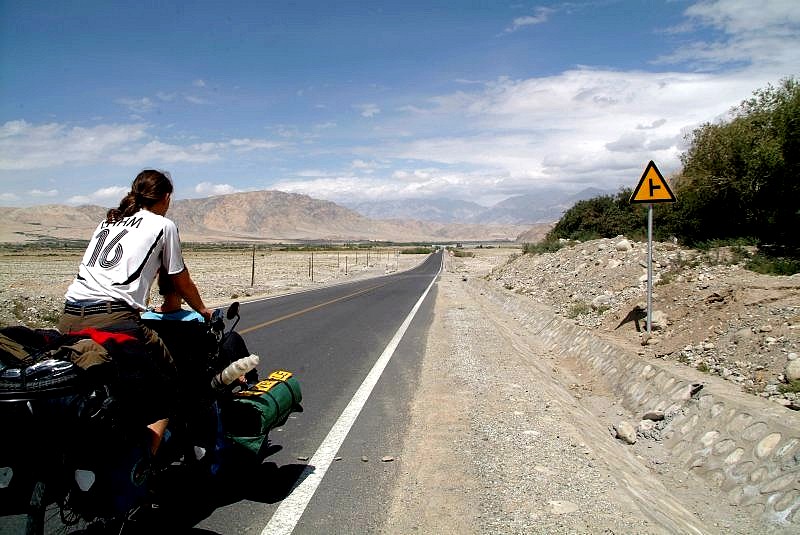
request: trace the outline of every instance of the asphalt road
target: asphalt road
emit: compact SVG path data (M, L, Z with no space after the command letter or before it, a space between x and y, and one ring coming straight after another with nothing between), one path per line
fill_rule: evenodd
M409 408L418 380L436 289L432 283L440 270L442 259L438 252L414 269L397 274L241 304L241 320L236 330L243 335L250 351L261 356L260 375L265 378L271 370L284 369L294 372L302 387L304 412L293 415L284 426L271 432L272 452L258 468L239 471L229 482L210 488L181 481L154 517L162 531L199 534L303 534L370 533L379 530L389 505L390 494L402 448ZM24 533L24 516L0 516L0 533ZM342 429L340 416L347 407L352 419L332 451L328 436L332 429ZM323 442L331 453L327 465L314 466L315 456ZM306 496L301 505L273 518L283 502L292 503L300 495ZM363 408L352 411L352 400L357 392L363 397ZM382 374L368 386L367 375L377 377L372 368L381 368Z
M261 355L260 374L264 376L276 368L294 371L302 386L304 412L294 415L284 426L269 435L275 450L256 473L241 473L241 480L221 490L209 509L192 511L203 518L196 523L194 533L214 533L261 534L288 493L313 470L308 466L329 432L437 273L441 264L441 253L430 256L423 264L408 272L243 304L238 330L244 337L251 352ZM385 512L397 464L393 462L401 452L404 426L418 376L435 293L435 285L419 308L361 411L305 508L289 515L295 519L272 524L268 532L319 533L368 533L378 530Z

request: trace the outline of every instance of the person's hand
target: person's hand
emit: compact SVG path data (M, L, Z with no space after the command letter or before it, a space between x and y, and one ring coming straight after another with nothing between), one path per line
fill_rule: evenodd
M212 316L212 312L209 308L204 308L196 311L200 314L201 314L206 321L211 321Z

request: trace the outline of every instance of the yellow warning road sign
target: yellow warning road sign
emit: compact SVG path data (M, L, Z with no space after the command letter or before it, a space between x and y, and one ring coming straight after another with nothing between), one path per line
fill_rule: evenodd
M629 203L649 203L676 202L676 198L666 181L652 160L651 160L647 166L643 174L630 199Z

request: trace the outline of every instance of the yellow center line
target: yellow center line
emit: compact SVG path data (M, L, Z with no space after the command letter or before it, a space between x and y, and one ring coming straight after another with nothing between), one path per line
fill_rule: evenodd
M329 305L373 290L379 288L388 284L388 282L366 288L350 294L346 295L300 310L275 318L266 322L243 329L238 329L239 334L244 334L279 322Z

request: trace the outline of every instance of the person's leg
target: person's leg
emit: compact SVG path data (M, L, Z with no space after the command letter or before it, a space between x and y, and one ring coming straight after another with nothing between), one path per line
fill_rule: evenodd
M103 329L110 328L117 332L121 331L135 336L145 343L145 348L151 355L158 370L175 384L177 380L177 374L173 360L168 349L156 332L142 324L138 312L130 311L123 311L80 316L63 313L57 326L60 332L66 334L77 332L87 328ZM162 441L170 418L165 417L147 425L152 434L151 453L155 454ZM167 415L172 411L174 402L168 407L164 407L164 411ZM174 399L174 396L166 396Z
M147 426L151 433L151 453L153 456L157 453L169 423L169 419L165 418L157 421Z

